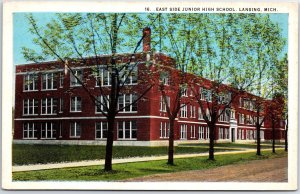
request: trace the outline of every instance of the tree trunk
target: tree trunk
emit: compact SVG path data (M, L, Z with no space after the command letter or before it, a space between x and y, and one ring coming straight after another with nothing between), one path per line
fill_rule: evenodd
M168 161L167 164L172 165L174 165L174 123L175 119L169 119L170 125L169 143L168 157Z
M261 154L261 145L259 144L261 143L260 139L261 141L260 136L260 125L258 124L256 124L257 134L257 150L256 155L260 156Z
M285 131L285 151L288 151L288 123L286 124L286 131ZM287 121L288 122L288 121Z
M113 143L114 133L113 135L114 130L114 126L115 118L109 118L108 121L108 129L106 149L105 161L105 165L104 170L107 171L111 171L112 169L112 155L113 147Z
M210 132L209 136L210 140L209 141L209 160L215 160L214 157L214 145L215 129L215 125L210 124L209 127L209 134Z
M272 123L272 152L275 153L275 125L273 120Z

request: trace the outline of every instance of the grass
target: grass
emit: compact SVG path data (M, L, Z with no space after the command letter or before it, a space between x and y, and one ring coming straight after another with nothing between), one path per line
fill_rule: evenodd
M226 148L251 148L256 149L257 144L255 143L242 144L240 143L217 143L213 146L217 147ZM207 147L210 145L207 143L191 143L187 144L181 144L179 145L183 147L186 146L191 146L196 147L194 146L203 147ZM261 146L262 149L268 148L272 148L272 144L266 143L262 143ZM277 147L283 147L283 145L281 143L280 145L276 144L274 145Z
M197 157L189 158L175 159L175 165L171 166L167 165L165 160L158 161L140 162L134 163L114 164L113 167L114 171L108 173L102 170L104 166L95 166L83 167L69 168L45 170L37 171L21 172L17 172L13 173L13 181L41 181L45 180L66 181L114 181L143 176L162 173L170 173L182 171L195 170L201 170L213 168L226 165L233 164L244 163L248 161L255 160L268 159L282 157L286 157L288 153L282 150L278 150L276 154L273 154L269 151L263 151L261 156L256 156L255 153L234 154L228 155L219 155L215 156L216 161L208 161L207 157Z
M43 164L50 163L55 163L77 161L88 160L105 159L105 146L95 145L41 145L13 144L13 155L12 159L13 161L13 165ZM113 158L124 158L142 156L167 155L168 151L168 147L152 147L114 146L113 151ZM186 147L180 146L175 148L175 153L178 154L199 153L203 153L208 152L208 147ZM228 150L225 148L215 149L215 152Z

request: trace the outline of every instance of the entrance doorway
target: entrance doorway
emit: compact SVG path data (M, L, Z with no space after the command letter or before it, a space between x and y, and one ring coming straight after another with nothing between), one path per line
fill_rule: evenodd
M231 141L234 142L235 142L235 128L231 128Z

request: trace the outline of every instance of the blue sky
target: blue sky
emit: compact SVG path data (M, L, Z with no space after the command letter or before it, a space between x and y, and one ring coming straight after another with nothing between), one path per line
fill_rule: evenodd
M31 33L30 33L28 29L29 25L27 20L25 16L26 13L14 13L13 22L13 61L14 65L20 64L29 63L29 61L26 61L23 56L21 50L22 52L22 47L28 47L34 49L39 49L32 43L33 37ZM274 22L278 23L282 30L282 34L287 40L288 36L288 14L270 14L271 18ZM43 25L49 22L54 15L54 13L36 13L35 12L34 17L38 20L39 24ZM288 48L286 44L283 53L287 52Z

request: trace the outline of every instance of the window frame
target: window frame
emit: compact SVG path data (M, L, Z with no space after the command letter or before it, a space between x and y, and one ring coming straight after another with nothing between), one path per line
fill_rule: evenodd
M45 122L41 123L41 139L56 139L57 133L56 127L55 123L51 122ZM45 131L45 137L43 137L43 131ZM48 131L50 131L50 135L51 134L49 138L48 135ZM50 129L48 129L48 124L50 124ZM43 125L45 125L45 129L44 127Z
M57 90L57 82L55 78L57 78L57 74L56 72L53 72L49 73L43 73L41 77L42 78L41 81L42 85L41 83L41 89L42 91L53 90ZM46 88L44 88L44 81L45 83ZM49 84L50 81L50 88L48 88Z
M82 129L81 124L80 122L74 121L75 122L70 122L70 138L81 138ZM79 134L77 134L78 130L77 132L78 129L77 129L79 126ZM74 135L72 135L72 130L74 130ZM74 124L74 128L72 128L72 124Z
M35 99L23 99L23 116L29 116L36 115L40 114L38 112L38 106L39 100ZM27 113L25 113L25 103L26 105L25 100L27 103L27 108L26 106ZM30 114L30 109L32 109L32 114Z
M135 120L127 120L123 121L118 121L118 140L137 140L137 130L138 132L137 121ZM126 130L129 130L129 138L126 138ZM126 122L129 122L129 129L126 129ZM133 125L134 121L135 123L136 128L134 130ZM135 131L136 137L133 137L133 131ZM120 123L122 123L122 129L120 129ZM122 137L120 137L120 131L122 131Z
M37 129L35 127L35 123L30 122L27 122L23 123L23 139L37 139ZM28 131L27 132L27 137L25 137L25 131ZM32 134L32 137L29 136L31 130ZM30 129L29 126L29 125L32 125ZM26 130L25 130L25 126L26 126Z
M76 78L76 77L83 82L83 69L75 69L72 71L76 74L74 76L72 72L70 74L70 87L78 87L82 86L78 81ZM81 73L78 77L78 72L82 72Z
M108 133L108 122L104 121L99 121L101 122L95 122L95 137L96 141L98 139L106 139L108 138L103 136L105 136L104 133L105 129L107 131L105 132ZM97 132L100 132L100 137L97 137ZM105 123L106 127L106 129L103 127ZM100 129L96 127L99 126L100 126ZM107 135L106 133L106 137Z
M82 98L79 96L71 96L70 101L70 112L74 112L72 113L77 112L82 112ZM75 108L76 109L72 110L72 100L73 98L77 99L74 101L74 106ZM80 105L80 109L79 111L77 105L78 107L78 98L80 98L80 103L79 107Z
M41 115L57 115L58 100L55 98L45 98L41 99ZM48 111L48 100L50 100L50 110L51 110L49 114ZM46 110L44 114L43 112L43 108L44 108L43 104L44 100L46 100L45 105L45 110ZM54 101L56 101L56 105L55 103ZM54 111L55 109L55 113Z

